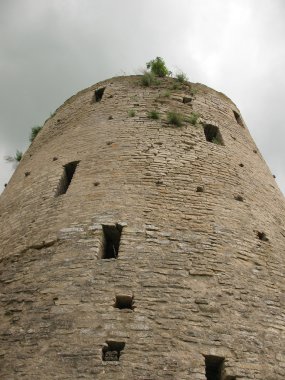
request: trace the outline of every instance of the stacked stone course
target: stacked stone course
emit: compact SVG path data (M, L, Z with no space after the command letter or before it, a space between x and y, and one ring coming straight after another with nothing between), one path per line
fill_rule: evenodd
M285 380L285 320L284 316L285 208L284 198L253 141L238 109L226 96L203 85L187 83L178 85L175 79L165 77L158 86L142 87L139 76L112 78L80 92L66 101L47 122L24 156L0 199L1 228L0 263L0 379L124 379L153 380L157 379L204 380ZM206 140L205 125L216 126L224 145ZM186 118L180 128L167 123L167 112L178 112ZM192 111L201 115L196 126L189 121ZM148 117L151 110L157 110L160 116L157 121ZM105 257L108 244L114 251L114 257ZM71 176L67 165L76 162L77 166Z

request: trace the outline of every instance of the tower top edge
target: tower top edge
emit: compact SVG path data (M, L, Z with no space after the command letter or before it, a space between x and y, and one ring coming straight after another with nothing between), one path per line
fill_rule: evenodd
M86 88L79 91L72 95L68 98L57 108L55 112L56 112L67 104L71 102L76 98L90 91L94 91L101 87L105 87L109 85L120 83L128 83L128 81L130 85L138 84L142 75L136 75L116 76L102 80L91 85ZM222 92L216 90L204 84L198 82L194 82L186 81L184 84L185 87L194 88L201 91L205 94L210 93L217 95L224 100L230 104L231 106L239 111L239 110L235 103L226 95ZM149 88L158 89L166 89L169 84L174 82L178 83L177 79L173 77L165 77L163 78L159 78L160 81L160 85L153 86Z

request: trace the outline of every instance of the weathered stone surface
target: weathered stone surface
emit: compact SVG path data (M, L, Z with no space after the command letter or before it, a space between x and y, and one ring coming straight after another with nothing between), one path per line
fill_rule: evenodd
M284 262L285 258L285 202L267 166L258 151L246 127L233 111L239 115L237 108L226 96L199 84L188 84L172 91L174 79L167 78L157 87L142 87L138 76L110 79L84 90L67 100L47 122L26 153L0 199L1 228L0 263L0 379L125 379L152 380L157 379L206 380L205 357L225 358L220 380L285 380ZM218 127L225 146L206 141L202 125L193 126L187 121L179 128L167 124L167 114L170 110L189 116L192 111L200 114L200 121ZM122 229L118 257L103 260L104 238L102 226L118 226ZM63 165L79 161L67 193L56 196L63 173ZM115 308L116 294L133 297L132 309ZM160 120L150 120L147 113L156 109L160 114ZM102 99L96 102L94 91L105 87ZM103 358L103 349L110 340L113 345ZM163 97L165 90L170 90L171 96ZM128 116L130 110L135 110L135 117Z

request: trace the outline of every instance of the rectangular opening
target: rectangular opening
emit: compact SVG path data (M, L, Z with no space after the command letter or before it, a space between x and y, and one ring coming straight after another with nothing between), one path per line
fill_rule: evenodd
M187 96L183 97L183 103L186 104L193 102L192 101L192 97L188 97Z
M205 356L206 377L207 380L223 380L222 376L223 374L224 362L224 358L222 357L213 356L209 355L210 356Z
M79 161L74 161L64 165L63 169L63 173L60 179L57 190L55 196L59 196L66 193L70 185Z
M206 377L207 380L222 380L222 374L224 359L223 357L211 356L205 356Z
M218 145L224 145L224 143L220 132L218 127L210 124L205 124L203 125L204 129L204 133L206 138L206 141L214 143Z
M107 341L104 345L102 349L102 360L105 361L119 361L121 353L125 346L125 342L109 341Z
M106 87L101 87L103 88L96 89L94 92L93 100L92 103L99 102L101 101Z
M119 248L122 230L123 228L121 225L117 224L113 225L102 225L103 233L103 244L101 258L104 259L108 259L117 258L119 253Z
M134 309L133 304L133 296L127 295L116 295L116 301L114 307L120 309L128 309L132 310Z
M240 115L239 114L239 113L233 110L234 115L237 122L237 123L243 127L244 126Z

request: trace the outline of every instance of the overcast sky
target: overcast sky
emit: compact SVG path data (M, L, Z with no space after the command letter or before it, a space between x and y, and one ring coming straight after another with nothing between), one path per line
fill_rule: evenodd
M42 124L57 107L73 94L101 80L118 75L138 73L151 58L162 56L172 71L180 69L186 73L191 81L203 83L229 96L238 106L256 143L276 178L280 188L285 194L285 151L283 146L285 138L284 112L285 102L285 0L81 0L0 0L0 192L13 172L12 165L4 161L4 156L14 154L17 149L24 151L29 146L28 137L32 126Z

